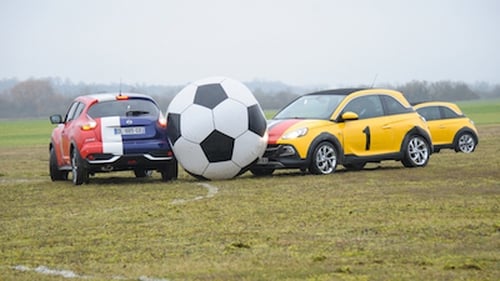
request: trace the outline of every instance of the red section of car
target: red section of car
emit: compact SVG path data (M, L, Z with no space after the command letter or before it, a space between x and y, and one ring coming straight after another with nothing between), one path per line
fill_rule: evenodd
M269 137L268 140L268 144L276 144L277 140L282 136L285 131L293 125L301 121L302 120L294 119L288 119L290 120L286 120L280 121L271 125L268 129L268 133Z

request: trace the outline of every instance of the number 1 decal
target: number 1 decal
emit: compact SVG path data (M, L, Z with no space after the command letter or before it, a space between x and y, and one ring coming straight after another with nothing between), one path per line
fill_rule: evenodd
M366 136L366 141L365 150L370 150L371 137L370 130L369 126L365 127L367 128L364 128L363 132Z

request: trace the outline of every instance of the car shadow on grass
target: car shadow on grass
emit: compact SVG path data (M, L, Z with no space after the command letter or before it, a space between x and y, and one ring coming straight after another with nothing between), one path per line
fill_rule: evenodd
M329 175L342 174L359 173L375 171L376 170L397 170L408 169L403 166L395 165L385 165L378 163L368 163L363 169L357 170L347 169L339 165L334 173ZM245 177L267 178L272 177L288 177L311 176L323 176L321 175L314 175L308 172L307 170L303 171L295 169L285 169L283 170L276 170L272 175L262 176L256 176L250 173L245 174L244 178Z

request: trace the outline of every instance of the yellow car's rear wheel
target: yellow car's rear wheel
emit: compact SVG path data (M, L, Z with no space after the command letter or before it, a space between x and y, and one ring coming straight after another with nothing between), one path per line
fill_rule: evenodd
M404 154L402 162L405 167L422 167L426 165L429 159L430 155L430 147L426 140L422 136L416 135L411 135L408 139L404 148Z

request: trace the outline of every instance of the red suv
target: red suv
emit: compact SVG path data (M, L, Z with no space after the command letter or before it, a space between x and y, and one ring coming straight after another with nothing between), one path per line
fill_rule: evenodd
M154 170L161 172L163 182L177 178L178 171L177 162L173 155L166 133L166 121L157 104L151 97L139 94L119 94L98 94L77 97L70 106L64 118L60 115L54 115L50 116L51 123L59 125L53 130L49 147L50 151L50 175L52 180L66 180L70 171L72 175L72 180L75 185L80 185L89 181L89 175L99 172L104 172L130 170L134 171L136 177L146 177Z

